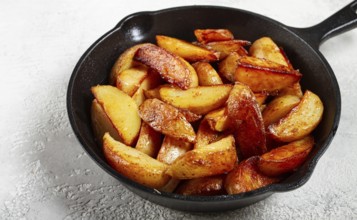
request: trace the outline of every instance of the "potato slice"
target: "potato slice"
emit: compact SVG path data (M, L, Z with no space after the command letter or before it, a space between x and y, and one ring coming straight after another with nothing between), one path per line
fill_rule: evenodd
M166 164L171 164L180 156L184 154L188 151L192 149L192 147L193 147L191 143L176 139L169 136L165 136L159 152L157 156L157 160Z
M167 173L174 178L179 179L189 179L216 175L231 171L237 162L237 156L233 136L231 135L220 140L205 147L200 148L189 151L180 157L175 160L171 165L167 171Z
M290 112L292 108L293 108L300 103L300 98L296 96L290 95L286 95L284 96L278 97L274 99L267 105L262 114L265 127L267 127L271 124L275 123Z
M191 125L180 111L174 107L161 101L157 99L146 99L143 103L139 108L140 117L154 129L157 131L169 136L192 143L194 143L196 136L194 130Z
M237 194L251 191L280 181L280 178L270 177L266 176L259 172L257 165L259 159L258 155L247 159L243 161L236 165L234 169L228 173L226 177L224 182L224 186L228 194Z
M130 96L131 96L137 91L140 86L141 82L147 77L147 72L148 72L146 67L140 66L142 67L133 67L125 70L121 72L118 76L116 80L116 87Z
M278 176L284 174L289 173L297 169L306 159L312 149L314 145L314 139L312 136L308 136L300 140L295 141L281 147L276 148L262 155L258 163L259 170L264 174L270 176Z
M226 193L223 184L224 176L222 175L216 175L218 176L213 176L197 178L188 180L186 180L182 183L180 185L176 191L175 192L179 194L186 195L208 196L221 195L227 194Z
M201 86L184 90L174 87L164 87L160 88L160 96L163 101L172 105L178 108L186 109L196 114L205 114L219 107L224 104L227 99L232 86L227 84L222 85L206 86Z
M135 147L138 150L154 158L156 158L157 155L161 147L162 139L162 134L156 131L147 124L144 121L141 126L141 127L138 140Z
M323 104L319 97L311 91L307 90L299 104L295 107L284 117L277 122L269 126L268 129L269 135L274 139L278 141L285 142L289 142L301 139L311 133L317 126L321 120L323 113Z
M245 56L247 57L240 57L238 60L238 67L234 75L234 79L245 84L249 86L253 92L260 92L275 93L279 90L284 88L290 86L299 81L302 75L298 71L292 70L285 66L263 59L252 57Z
M235 131L235 138L240 150L240 152L243 158L247 158L256 155L261 155L267 151L266 144L266 139L265 130L261 113L259 106L252 91L245 85L240 83L236 83L231 91L231 92L227 101L227 107L228 117L232 124L232 126Z
M229 129L231 124L230 120L228 118L228 112L226 107L225 107L212 111L205 116L205 121L206 119L211 129L220 132L222 132Z
M157 44L162 48L166 49L166 50L183 58L190 62L203 61L214 61L218 60L218 54L211 50L197 46L191 43L175 38L161 35L157 35L156 38Z
M153 44L147 44L139 48L136 52L134 58L136 61L140 61L158 72L164 80L177 86L183 89L187 89L191 87L192 81L191 83L192 78L190 70L187 67L178 56L169 52L168 51Z
M111 136L115 139L119 141L121 141L121 137L120 137L118 132L105 112L102 107L95 98L92 102L91 109L91 119L93 131L96 139L98 143L102 146L103 136L106 132L109 132Z
M103 136L103 147L104 155L109 164L118 172L128 178L134 181L144 185L148 187L155 188L160 188L164 186L171 179L165 172L168 167L166 164L160 162L144 153L125 145L120 142L116 141L107 133Z
M198 77L199 85L202 86L206 86L223 84L223 83L219 75L213 67L209 63L205 62L197 62L192 65L195 69Z
M300 98L304 97L303 96L303 94L300 83L298 82L295 83L280 90L277 96L291 95L296 96Z
M223 137L223 134L211 129L206 119L203 119L200 124L197 133L196 138L196 142L194 146L194 149L205 147L210 144L217 141Z
M118 76L122 72L125 70L139 65L140 66L141 64L133 60L135 54L137 50L143 46L148 45L148 43L144 43L142 44L138 44L134 46L131 47L123 52L116 61L113 66L110 73L109 80L109 84L114 85L116 84L116 80Z
M187 68L189 71L189 78L190 83L189 88L193 88L198 86L199 85L199 81L196 71L192 65L184 59L180 57L178 57Z
M233 40L234 38L234 37L231 31L227 29L195 29L194 32L194 34L199 42L204 44L213 41L220 41Z
M209 49L214 51L219 52L219 59L221 60L227 57L230 53L235 52L242 56L247 56L248 54L247 50L243 47L250 45L250 42L249 41L239 40L231 40L227 41L222 41L212 42L205 44L205 47Z
M253 42L249 49L249 54L252 56L259 58L263 58L269 60L287 67L289 67L289 65L285 58L286 57L282 54L280 49L270 37L262 37Z
M136 140L138 136L140 130L141 124L141 120L138 113L138 106L131 97L117 88L112 86L106 85L100 85L90 88L93 94L113 124L116 129L124 144L128 145L132 145Z
M238 53L234 52L230 54L227 57L221 61L218 66L219 73L223 75L225 78L231 82L234 82L235 80L235 73L237 69L238 65L239 58L241 57Z

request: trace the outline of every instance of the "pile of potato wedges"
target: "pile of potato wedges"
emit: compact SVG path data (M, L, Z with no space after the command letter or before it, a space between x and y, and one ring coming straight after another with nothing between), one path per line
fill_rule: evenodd
M156 43L142 43L129 48L118 57L109 75L109 84L92 86L91 91L94 96L91 108L91 117L94 134L108 162L117 172L138 183L161 191L178 193L185 195L203 195L207 196L248 192L280 181L300 167L308 156L314 145L314 138L311 133L318 126L323 114L323 104L319 97L310 90L302 91L300 83L303 74L293 67L283 50L270 37L262 37L253 42L236 39L228 29L196 29L193 34L196 38L193 43L169 36L156 35Z

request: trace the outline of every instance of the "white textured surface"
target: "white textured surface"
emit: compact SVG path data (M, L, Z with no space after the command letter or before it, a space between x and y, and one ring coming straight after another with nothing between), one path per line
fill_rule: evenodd
M69 124L66 109L66 89L72 71L81 54L99 37L114 26L123 17L134 12L146 10L154 10L181 5L204 4L220 5L240 8L263 14L291 26L304 27L317 23L347 4L350 0L285 1L233 0L137 1L133 0L91 1L48 1L42 0L24 1L2 0L0 10L0 69L1 79L0 93L3 97L0 106L0 219L168 219L271 219L357 219L357 113L356 109L357 103L357 29L331 39L321 46L321 50L333 68L340 85L342 96L342 116L338 132L329 149L319 162L309 182L301 188L287 193L275 194L269 198L249 207L231 212L212 214L191 214L168 209L143 200L129 191L98 167L86 154L75 137Z

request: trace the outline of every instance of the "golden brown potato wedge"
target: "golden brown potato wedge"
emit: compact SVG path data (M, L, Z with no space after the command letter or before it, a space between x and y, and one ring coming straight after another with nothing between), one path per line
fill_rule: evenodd
M292 70L287 67L273 62L268 60L252 57L245 56L238 59L238 67L235 72L234 79L245 84L249 86L253 92L260 92L275 93L280 90L288 86L290 86L299 81L302 75L298 71Z
M156 158L157 155L161 147L162 139L162 135L149 126L147 123L143 122L141 126L141 127L137 143L136 144L135 148L140 151L154 158Z
M243 47L251 44L250 43L249 41L239 40L231 40L227 41L224 41L212 42L205 44L205 47L211 50L219 52L219 60L221 60L227 57L230 53L235 52L242 56L247 56L248 54L247 50Z
M227 109L229 121L231 121L233 129L235 130L235 139L238 144L240 152L243 158L246 158L257 155L261 155L267 151L266 144L266 140L265 129L260 109L254 95L248 86L240 83L236 83L231 91L231 92L227 101Z
M209 42L216 41L220 41L233 40L234 38L232 32L227 29L196 29L195 31L194 29L194 34L199 42L204 44Z
M266 127L276 122L286 115L290 112L292 108L299 104L300 100L300 98L296 96L290 95L286 95L284 96L278 97L273 99L266 107L262 113L264 123L265 127Z
M308 155L312 149L314 145L314 139L312 136L308 136L300 140L295 141L283 146L274 149L260 156L258 164L259 170L264 174L268 176L278 176L284 174L289 173L297 169L306 159Z
M236 165L234 169L228 173L226 177L224 182L224 186L228 194L237 194L251 191L280 181L280 178L270 177L264 175L258 170L257 164L259 159L258 155L247 159L243 161Z
M280 49L270 37L262 37L253 42L249 49L249 54L252 56L259 58L263 58L288 67L289 67L289 65L286 60L284 55L282 54Z
M195 122L202 118L202 115L196 114L188 110L184 109L178 109L180 112L181 113L183 114L187 121L191 123L194 122Z
M203 61L207 61L207 62L219 60L218 59L219 56L215 51L206 49L185 41L175 38L161 35L157 35L156 38L157 44L162 48L166 49L166 50L183 58L190 62Z
M178 108L186 109L196 114L205 114L213 110L218 108L224 104L227 99L232 86L228 84L223 85L205 86L201 86L184 90L180 89L176 87L163 87L159 89L161 100L174 106Z
M194 146L194 149L205 147L210 144L217 141L222 138L223 138L223 134L211 129L206 119L203 119L199 125L196 137L196 142Z
M160 188L164 186L171 178L165 173L168 167L166 164L160 162L144 153L141 152L129 146L124 145L120 142L116 141L107 133L103 136L103 147L104 155L109 164L118 172L128 178L134 181L144 185L148 187L156 188Z
M226 193L223 184L224 176L222 175L216 175L218 176L213 176L197 178L194 179L186 180L182 183L180 185L176 191L175 192L179 194L186 195L210 196L227 194Z
M176 139L166 135L163 141L159 152L157 156L157 160L166 164L171 164L180 156L184 154L188 151L192 149L192 147L193 147L191 143Z
M237 162L237 156L233 136L231 135L204 147L196 149L189 151L180 157L175 160L171 165L167 171L167 173L174 178L179 179L191 179L200 177L211 176L221 174L228 172L233 169L234 166Z
M157 131L169 136L192 143L194 143L196 136L193 128L189 122L186 119L182 113L176 108L157 99L146 99L143 103L139 108L140 117L154 129Z
M122 142L127 145L132 145L136 140L138 136L140 130L141 124L141 120L138 113L138 106L131 97L117 88L112 86L106 85L100 85L90 88L93 94L116 129L117 130Z
M228 111L226 107L222 107L222 108L209 112L205 117L211 129L215 131L222 132L229 129L231 124L230 120L228 118Z
M199 81L196 71L192 65L184 59L180 57L178 57L181 61L186 66L189 71L189 79L190 83L189 88L193 88L198 86L199 85Z
M300 98L304 97L303 96L303 94L300 83L298 82L294 83L293 85L289 86L286 87L280 90L277 96L291 95L296 96Z
M142 46L137 50L135 54L134 59L145 64L159 73L164 80L177 86L183 89L187 89L191 87L192 81L191 83L192 78L190 70L187 67L178 56L169 52L168 51L153 44L147 44Z
M241 57L238 53L234 52L230 54L224 59L220 62L219 61L218 69L220 74L222 74L222 76L231 82L234 82L235 80L235 73L237 69L238 65L239 58Z
M133 60L133 58L137 50L141 47L147 45L147 43L142 43L144 44L138 44L134 46L129 48L122 53L116 61L111 70L109 78L109 84L114 85L116 84L116 80L118 76L122 72L127 69L132 68L130 67L140 66L141 64Z
M138 89L143 80L147 77L147 68L143 66L138 66L140 67L133 67L125 70L121 72L118 76L116 80L116 87L124 92L130 96L132 96Z
M96 139L98 143L102 146L103 139L103 135L107 132L109 132L111 136L115 139L119 141L121 141L121 137L120 137L118 132L105 112L102 107L95 98L92 102L91 111L91 119L93 131Z
M295 107L284 117L277 122L269 126L268 129L269 135L274 139L278 141L285 142L289 142L301 139L311 133L316 127L319 123L322 117L324 108L322 102L318 96L311 91L307 90L304 95L299 104Z
M223 83L219 75L213 67L209 63L205 62L197 62L191 65L195 68L198 77L199 85L202 86L206 86L223 84Z
M166 185L159 189L160 191L167 192L174 192L177 187L181 181L182 180L171 178Z
M254 95L256 99L256 100L259 105L260 106L264 105L265 101L268 97L269 96L265 93L254 93Z

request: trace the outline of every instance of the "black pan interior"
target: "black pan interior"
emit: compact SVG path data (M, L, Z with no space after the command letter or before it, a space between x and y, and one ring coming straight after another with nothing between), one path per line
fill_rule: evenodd
M73 129L84 148L97 164L133 191L145 198L162 205L177 209L193 211L219 211L241 207L251 204L264 198L276 191L287 191L299 187L309 179L318 159L327 148L337 128L340 111L340 95L338 85L334 75L328 64L321 54L309 45L294 32L284 25L260 15L245 11L231 8L208 6L190 6L164 10L155 12L143 12L134 14L125 18L112 30L107 33L91 46L80 59L71 77L67 97L67 105L69 116ZM320 96L324 104L325 110L323 118L315 133L316 145L307 162L295 173L281 183L270 186L248 193L232 196L197 197L189 196L183 196L167 193L160 193L152 189L147 188L133 182L117 173L106 163L101 150L97 145L92 134L90 118L90 104L93 98L90 92L90 86L107 83L108 74L117 57L126 49L135 44L145 42L155 42L155 35L159 34L171 36L190 41L195 41L193 30L198 28L226 28L232 31L236 38L253 41L263 36L270 36L277 44L283 48L295 68L300 70L303 75L301 82L303 89L309 89Z

